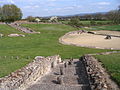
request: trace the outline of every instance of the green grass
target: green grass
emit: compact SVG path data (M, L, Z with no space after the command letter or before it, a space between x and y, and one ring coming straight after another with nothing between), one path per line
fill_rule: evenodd
M113 80L114 79L118 84L119 86L120 84L120 52L119 54L115 54L105 55L99 55L95 56L96 58L100 60L103 64L104 66L110 74Z
M30 61L32 60L23 58L22 60L20 59L13 59L10 57L4 58L4 56L1 60L0 58L0 77L6 76L7 75L12 72L13 72L18 69L24 66L29 63L30 63ZM14 58L15 58L15 57L14 56Z
M0 77L2 77L9 74L9 73L14 71L24 66L31 61L36 56L49 56L59 54L63 59L72 57L75 58L79 58L81 55L91 53L97 53L102 52L109 51L111 50L106 50L94 49L78 47L75 46L63 45L58 42L59 38L66 33L70 31L76 30L76 29L70 26L63 25L51 24L24 24L23 26L31 28L36 31L41 32L40 34L26 34L26 37L8 37L0 38L0 56L3 58L0 58ZM18 60L14 59L10 59L8 58L12 56L19 56L20 59ZM27 56L31 56L31 59L26 59ZM8 56L7 57L5 60L4 56ZM3 25L5 27L3 28L8 28L8 27ZM12 30L12 28L9 29L11 30L10 33ZM6 32L4 33L9 33L7 32ZM2 25L1 26L2 28Z
M116 31L120 31L120 25L113 25L109 26L97 26L91 27L95 30L111 30Z
M5 35L5 36L12 33L23 33L5 24L0 24L0 33Z
M90 26L90 21L89 20L83 21L81 19L80 23L84 24L82 25ZM111 21L95 21L97 23L106 24ZM69 21L61 21L62 23L67 24L68 24Z

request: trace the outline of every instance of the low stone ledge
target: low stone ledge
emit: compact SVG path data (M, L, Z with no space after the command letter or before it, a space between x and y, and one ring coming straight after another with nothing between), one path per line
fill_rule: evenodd
M104 52L100 53L88 54L89 55L93 55L91 56L98 55L106 55L113 54L120 53L120 51L113 51L109 52Z
M8 37L25 37L25 35L21 34L9 34Z
M22 87L28 85L34 81L48 73L51 69L51 64L54 63L55 67L60 61L61 63L61 59L59 55L55 55L57 56L51 56L44 58L46 57L39 58L41 57L37 58L36 56L35 60L34 60L30 63L24 67L10 74L9 75L2 78L0 78L0 90L15 90L19 88L21 85Z
M93 56L89 55L84 55L86 56L83 56L79 59L83 61L84 65L85 65L89 80L91 87L92 90L119 90L118 86L111 80L109 76L106 72L106 71L101 65Z

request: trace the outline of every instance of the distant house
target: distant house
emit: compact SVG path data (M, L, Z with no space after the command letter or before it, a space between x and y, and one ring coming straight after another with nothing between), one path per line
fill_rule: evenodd
M52 16L54 17L51 17L49 21L52 22L57 22L58 21L58 17L56 16Z
M35 20L36 22L40 22L41 21L40 18L36 18Z

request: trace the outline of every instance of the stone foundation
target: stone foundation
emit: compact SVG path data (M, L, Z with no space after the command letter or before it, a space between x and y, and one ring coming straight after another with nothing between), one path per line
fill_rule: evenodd
M51 69L51 65L53 62L55 67L60 61L61 63L61 57L60 59L59 55L55 55L57 56L52 56L48 57L44 58L46 57L39 58L38 56L30 63L24 67L14 72L9 75L2 78L0 78L0 90L13 90L17 89L21 86L23 86L23 87L30 84L31 83L41 77L48 73Z
M92 90L119 90L116 84L112 81L111 80L109 76L106 72L106 71L101 65L98 61L99 60L96 60L93 56L89 55L86 55L82 57L81 56L80 61L81 59L84 64L85 65L88 76L88 77L90 84Z

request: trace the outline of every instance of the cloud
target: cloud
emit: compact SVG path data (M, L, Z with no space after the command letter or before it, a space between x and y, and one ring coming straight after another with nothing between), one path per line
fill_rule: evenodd
M95 3L92 3L92 5L110 5L112 3L108 2L99 2Z
M110 5L110 2L99 2L98 5Z
M12 0L8 0L9 2L14 4L16 3Z
M27 9L34 9L39 8L39 5L27 5L29 6L25 6L22 8Z
M53 2L58 1L56 0L48 0L46 1Z
M5 4L7 3L14 4L16 3L12 0L7 0L5 1L0 1L0 3Z

